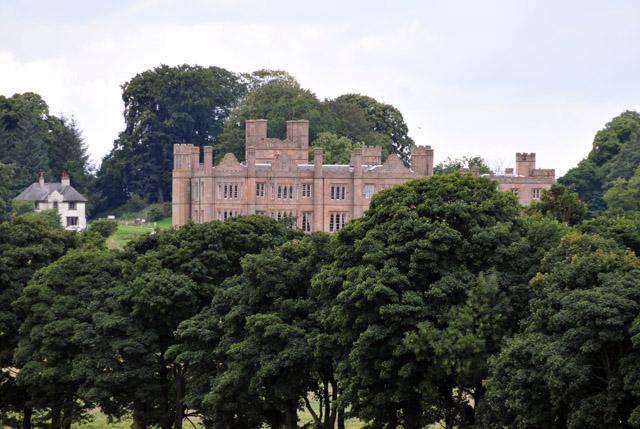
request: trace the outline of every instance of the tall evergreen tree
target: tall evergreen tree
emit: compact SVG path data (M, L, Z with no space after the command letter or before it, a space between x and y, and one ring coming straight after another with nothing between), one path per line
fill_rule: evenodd
M16 194L23 190L31 184L37 181L40 173L44 173L45 179L51 180L52 176L49 167L48 157L45 144L45 140L40 126L39 119L31 109L25 109L20 113L17 128L15 134L15 144L13 149L12 160L16 163L15 172L15 177L13 185L13 190Z

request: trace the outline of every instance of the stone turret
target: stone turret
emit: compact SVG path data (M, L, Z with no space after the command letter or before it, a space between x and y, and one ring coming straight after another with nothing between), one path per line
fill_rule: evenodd
M523 176L530 176L535 169L536 161L536 153L516 153L516 174Z
M434 152L431 146L413 146L411 154L411 164L412 170L421 176L429 176L433 175L433 156Z

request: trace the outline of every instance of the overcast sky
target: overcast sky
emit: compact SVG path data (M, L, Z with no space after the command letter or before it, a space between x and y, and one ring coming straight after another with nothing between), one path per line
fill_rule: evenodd
M137 74L163 64L173 66L181 64L222 67L233 72L248 72L264 68L286 70L321 99L331 99L346 93L360 93L397 107L403 114L411 137L420 145L432 145L437 163L448 157L484 156L491 165L513 166L515 152L537 152L538 168L555 168L558 178L588 154L595 133L624 110L640 110L640 1L576 1L489 1L368 1L180 0L96 1L0 0L0 94L8 96L29 91L42 95L53 114L74 115L82 130L94 162L99 163L124 127L120 86Z

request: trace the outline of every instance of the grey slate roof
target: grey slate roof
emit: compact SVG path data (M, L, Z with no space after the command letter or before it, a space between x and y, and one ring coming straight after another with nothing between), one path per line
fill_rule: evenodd
M31 185L16 197L13 199L17 200L38 201L46 201L48 196L53 192L56 191L63 195L63 202L86 202L88 200L72 187L64 185L60 183L46 183L42 185L38 182Z

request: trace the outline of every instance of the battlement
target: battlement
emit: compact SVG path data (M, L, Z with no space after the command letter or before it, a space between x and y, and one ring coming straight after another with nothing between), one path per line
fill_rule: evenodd
M535 177L555 177L555 169L537 169L533 170L531 175Z
M377 146L366 146L361 148L362 150L362 165L382 165L382 156L381 147Z
M536 154L534 153L516 153L516 162L534 162L535 164L536 158Z
M309 133L309 120L303 120L287 121L287 136L285 140L267 137L267 120L263 119L256 120L246 120L245 125L246 136L245 139L245 157L249 158L246 152L249 147L256 148L255 162L258 164L269 164L274 162L281 154L286 152L292 160L304 164L308 163Z
M516 153L516 174L523 176L531 176L535 170L536 158L536 153Z
M174 170L191 170L198 166L199 160L199 148L191 144L174 144Z

